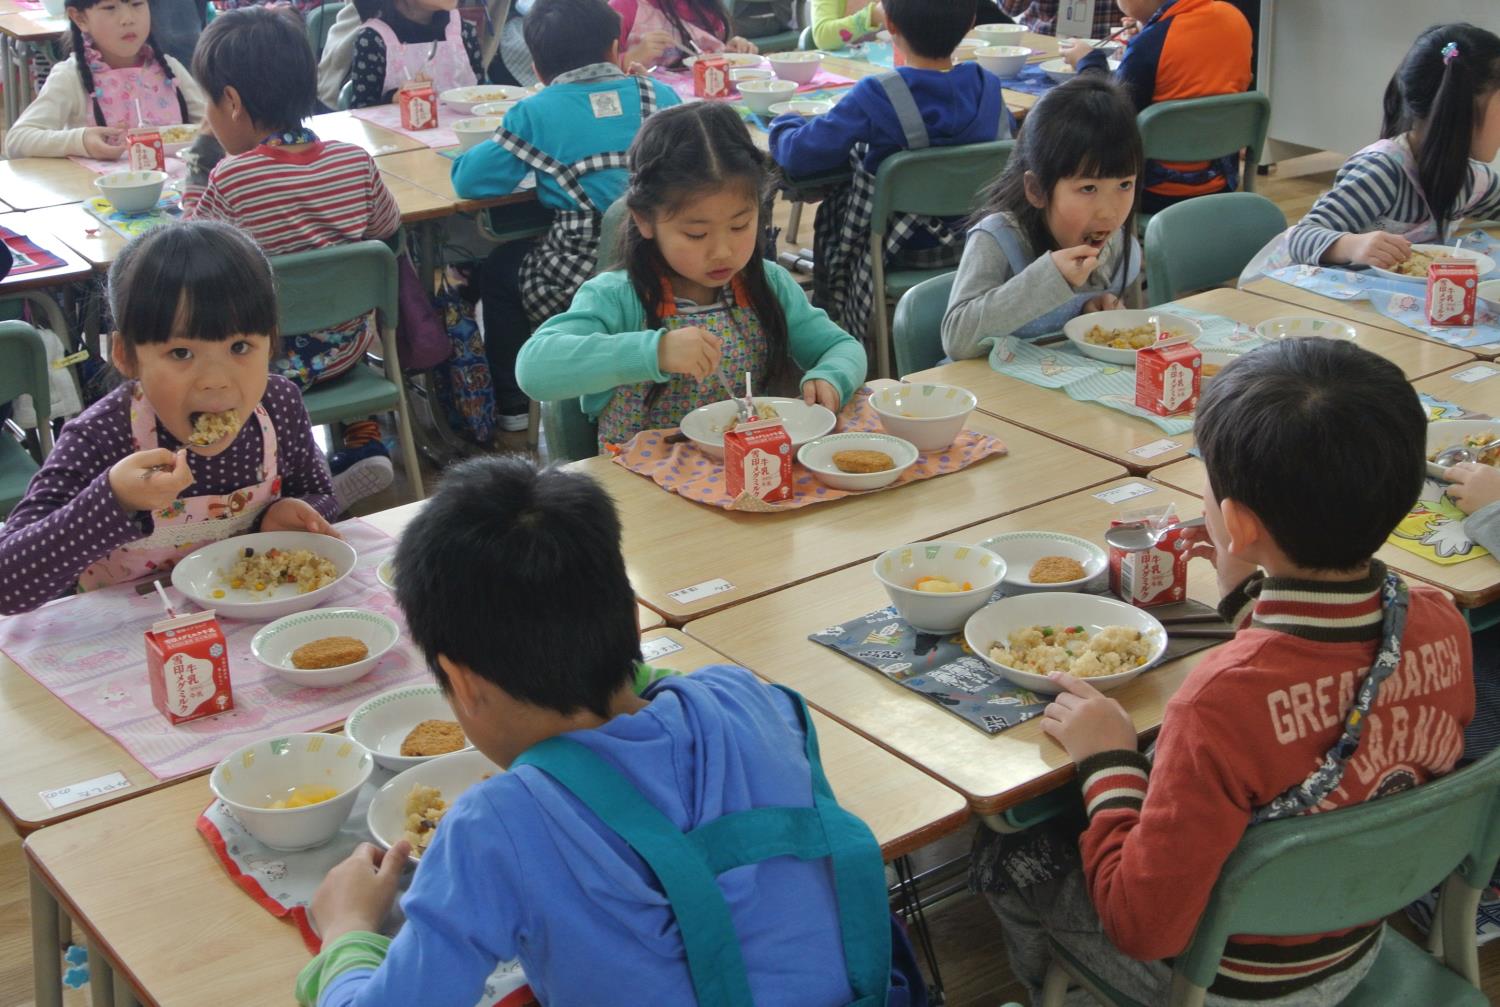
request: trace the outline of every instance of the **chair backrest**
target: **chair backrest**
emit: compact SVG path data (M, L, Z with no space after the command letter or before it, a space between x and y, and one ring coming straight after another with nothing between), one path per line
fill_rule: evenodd
M593 276L617 268L617 258L621 245L624 222L628 212L623 196L612 203L602 215L599 245Z
M324 0L306 14L306 31L315 59L321 59L327 38L333 24L343 7L343 0Z
M597 426L583 411L578 398L542 402L542 427L549 462L556 463L576 461L596 456L599 452Z
M797 49L805 51L809 51L815 48L813 38L813 32L810 25L801 30L799 35Z
M1246 190L1254 189L1254 170L1264 148L1270 113L1270 100L1263 92L1249 92L1161 102L1150 106L1138 115L1138 125L1146 158L1160 161L1199 161L1215 159L1247 148L1246 170L1243 185Z
M1175 971L1197 987L1207 987L1216 975L1225 945L1231 934L1288 935L1321 933L1380 919L1427 893L1458 867L1472 888L1486 885L1500 856L1500 749L1474 764L1415 789L1333 812L1298 817L1250 827L1223 868L1188 949L1175 960Z
M39 423L50 415L50 391L47 347L41 335L29 324L19 321L0 322L0 404L11 402L21 394L31 394Z
M350 244L271 257L277 288L280 326L283 333L304 333L332 327L373 309L379 311L382 329L392 329L397 323L398 285L396 255L386 243L378 240L368 240Z
M1198 196L1173 205L1152 216L1144 240L1148 298L1151 304L1159 304L1237 278L1254 256L1287 227L1283 212L1270 200L1256 193L1236 192Z
M353 84L352 80L346 80L341 87L338 96L338 111L347 110L352 107L353 89Z
M901 151L891 155L881 162L875 176L871 218L871 234L882 235L887 231L890 216L897 212L946 217L965 216L973 210L976 194L1003 170L1014 148L1013 139L984 143Z
M892 326L892 338L897 376L903 376L938 365L944 356L941 338L941 327L956 271L921 281L902 296L896 305Z

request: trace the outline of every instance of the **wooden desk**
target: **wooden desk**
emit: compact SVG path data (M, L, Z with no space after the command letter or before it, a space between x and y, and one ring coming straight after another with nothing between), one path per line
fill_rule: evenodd
M349 109L312 116L308 121L308 125L320 139L342 141L362 148L374 158L401 152L428 149L421 142L399 132L385 128L356 116Z
M469 212L486 208L536 200L534 190L527 190L496 198L469 200L461 199L454 190L451 181L452 160L426 147L384 156L377 162L385 178L393 176L403 179L435 195L445 203L447 214Z
M25 213L0 213L0 225L26 237L39 246L64 260L63 265L18 275L11 275L0 281L0 298L27 291L69 283L92 275L92 265L42 225L40 221ZM57 333L60 337L66 338L66 330Z
M19 211L82 201L98 193L93 184L96 176L92 171L66 158L34 158L6 159L0 158L0 189L7 204Z
M95 269L101 271L107 270L126 245L126 238L87 212L81 203L76 202L27 211L23 216L28 223L33 223L51 233L75 251Z
M26 844L27 863L88 936L93 954L113 960L116 980L125 980L144 1001L164 1007L199 1007L210 989L213 1001L246 1006L288 1004L297 974L309 958L295 927L270 915L231 881L192 824L212 799L206 780L201 779L37 833ZM962 797L820 714L814 712L826 772L842 804L869 822L889 859L960 827L968 816ZM702 645L670 630L649 635L670 638L685 648L658 663L685 670L724 659ZM164 888L160 871L141 869L149 864L170 865L171 885Z
M809 634L889 604L887 593L864 565L834 573L688 624L684 631L768 679L799 690L810 703L966 795L975 814L992 816L1061 785L1073 776L1074 766L1064 750L1042 734L1038 717L991 736L934 703L837 652L807 639ZM952 537L974 543L1001 532L1044 529L1071 533L1102 544L1104 530L1121 509L1092 497L1102 486L965 529ZM1166 702L1205 651L1154 669L1110 694L1129 710L1139 731L1145 734L1158 728ZM1202 504L1189 494L1163 488L1125 504L1125 508L1153 506L1175 500L1183 517L1198 514ZM1190 565L1190 595L1199 601L1217 602L1213 570L1204 562Z
M726 511L691 502L604 458L587 459L573 466L598 480L614 498L624 529L624 549L631 580L639 598L674 625L852 564L861 564L895 544L941 538L957 529L1119 476L1118 467L976 411L969 427L998 437L1009 447L1009 456L987 460L961 472L866 496L858 496L778 514L751 514ZM718 579L730 582L728 590L681 603L668 594Z
M981 410L1117 462L1133 472L1147 473L1185 457L1194 444L1191 432L1168 437L1154 423L1091 403L1072 400L1064 391L1043 388L992 370L986 358L959 362L908 375L908 380L955 384L970 389L979 397ZM1468 352L1424 340L1417 340L1362 323L1355 324L1359 344L1395 362L1412 379L1462 365L1475 359ZM1328 317L1325 312L1289 311L1285 303L1244 291L1219 288L1183 299L1182 305L1252 325L1278 315L1311 314Z
M18 42L28 43L45 42L57 38L67 30L67 20L60 18L51 18L43 11L17 11L19 12L0 15L0 33Z

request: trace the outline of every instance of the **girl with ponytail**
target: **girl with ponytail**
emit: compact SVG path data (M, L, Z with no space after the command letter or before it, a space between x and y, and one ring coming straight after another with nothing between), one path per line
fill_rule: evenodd
M1417 39L1386 88L1381 139L1350 158L1339 170L1333 188L1322 196L1289 235L1290 257L1305 264L1365 264L1389 269L1409 258L1412 243L1448 240L1454 225L1465 217L1488 218L1500 214L1500 174L1490 165L1500 150L1500 37L1472 25L1459 23L1430 27Z
M151 17L147 0L66 0L66 12L70 22L70 56L53 67L40 93L6 134L5 152L8 157L47 156L82 156L110 160L120 157L125 151L125 130L138 126L200 122L206 108L203 93L182 65L159 49L151 35Z

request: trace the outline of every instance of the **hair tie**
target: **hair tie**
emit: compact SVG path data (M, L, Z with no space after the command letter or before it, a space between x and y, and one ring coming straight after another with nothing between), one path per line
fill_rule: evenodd
M1441 53L1444 65L1446 66L1450 64L1459 57L1459 50L1456 42L1451 41L1442 47Z

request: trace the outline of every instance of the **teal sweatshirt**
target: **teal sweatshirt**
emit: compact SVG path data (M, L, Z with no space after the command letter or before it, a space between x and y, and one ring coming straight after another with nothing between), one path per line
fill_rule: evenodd
M517 359L516 377L528 397L541 401L579 397L584 412L596 419L618 388L645 381L664 382L671 378L658 368L658 343L665 329L647 329L644 309L624 270L599 274L580 286L569 310L546 321L524 345ZM767 278L787 317L790 355L804 373L800 383L816 379L829 380L845 402L865 381L867 362L863 346L811 304L790 274L776 263L764 261Z

